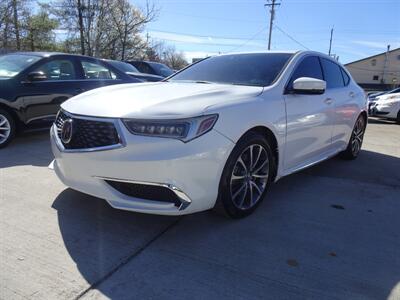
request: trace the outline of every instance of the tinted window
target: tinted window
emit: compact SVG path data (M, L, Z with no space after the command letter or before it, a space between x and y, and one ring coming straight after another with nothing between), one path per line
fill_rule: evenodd
M150 64L154 70L155 69L159 76L167 77L173 74L175 72L167 66L163 64L159 63L150 63Z
M346 86L348 85L350 81L350 77L348 75L343 69L344 68L340 68L342 73L344 84Z
M311 56L304 58L296 68L291 78L288 88L291 89L294 81L299 78L302 77L309 77L318 79L323 80L323 77L320 63L318 57L314 56Z
M84 72L85 78L88 79L117 79L117 77L111 70L100 64L92 62L86 61L82 61L82 65Z
M39 71L43 72L47 76L47 80L72 80L76 79L76 76L74 66L72 62L68 60L62 59L57 59L48 62L37 68L35 71Z
M155 72L151 69L152 68L145 63L141 62L137 62L134 64L135 66L140 72L150 74L154 74L155 76Z
M113 66L121 71L125 72L129 72L138 73L139 71L133 66L131 64L120 61L107 60L107 62Z
M285 53L264 53L260 54L241 54L225 55L208 58L197 63L171 77L171 81L203 81L217 83L256 86L268 86L274 81L292 55Z
M327 88L334 88L343 87L344 85L342 74L339 65L329 60L321 58L321 61L324 74L325 81L327 82Z
M10 78L15 76L23 70L34 63L38 61L42 57L29 55L10 54L8 55L4 55L0 56L0 78Z

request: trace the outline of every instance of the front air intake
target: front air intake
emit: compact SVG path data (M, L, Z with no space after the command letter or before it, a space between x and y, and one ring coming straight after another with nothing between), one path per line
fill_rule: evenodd
M128 196L137 198L142 199L163 202L172 203L178 208L182 206L182 202L175 192L169 188L165 186L159 185L151 185L135 183L115 181L109 180L105 180L109 185L121 193Z

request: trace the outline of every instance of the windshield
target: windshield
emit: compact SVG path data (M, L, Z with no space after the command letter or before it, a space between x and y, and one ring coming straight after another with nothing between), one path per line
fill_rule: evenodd
M125 72L140 73L135 67L127 63L119 61L107 61L113 66L121 71Z
M163 64L157 63L150 63L152 67L156 70L157 74L161 75L165 77L167 77L173 74L175 72L167 66Z
M193 65L170 78L171 81L197 81L217 83L256 86L267 86L271 84L282 70L289 59L291 58L292 54L280 53L259 53L257 54L239 54L225 55L208 58Z
M15 76L32 64L41 59L42 58L38 56L19 54L9 54L0 56L0 78L11 78Z

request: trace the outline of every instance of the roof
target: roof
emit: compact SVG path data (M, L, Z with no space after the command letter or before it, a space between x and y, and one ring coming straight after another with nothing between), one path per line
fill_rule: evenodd
M374 55L358 60L345 64L345 66L356 63L366 60L367 60L383 55L387 52L385 50L384 52ZM400 48L396 48L394 49L389 51L389 53L396 52L394 51L399 51L400 49Z
M58 52L11 52L6 54L13 54L28 55L42 57L48 57L58 55L78 56L83 57L89 57L89 56L82 55L78 54L73 54ZM95 57L90 57L92 58L97 58Z

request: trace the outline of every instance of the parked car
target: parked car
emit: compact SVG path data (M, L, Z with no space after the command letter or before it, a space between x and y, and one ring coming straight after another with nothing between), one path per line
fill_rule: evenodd
M130 60L132 61L125 61L130 64L143 73L156 75L165 78L173 74L175 70L173 70L164 64L155 62L143 61L136 61Z
M61 103L73 96L92 89L104 86L125 83L133 83L142 81L130 76L102 60L90 57L57 53L25 52L27 53L13 53L0 56L0 148L4 147L12 140L16 133L17 127L21 128L54 120Z
M377 117L381 117L389 119L393 119L397 121L398 124L400 124L400 89L396 89L397 92L391 92L380 96L376 98L376 100L371 108L371 115Z
M51 131L52 149L55 159L51 166L64 184L79 191L105 199L115 208L140 212L170 215L183 215L209 209L214 207L235 218L243 217L253 212L263 199L272 182L338 154L347 159L354 159L359 155L367 122L367 111L365 93L338 62L327 55L310 51L280 52L228 54L211 57L190 66L163 82L122 87L105 87L88 94L75 97L65 102ZM110 110L110 97L113 101Z
M124 72L130 76L139 80L145 81L148 82L156 82L160 81L164 79L164 77L156 75L150 74L142 73L138 70L132 65L128 63L122 61L110 60L104 60L116 68Z
M400 88L398 88L391 90L387 91L383 91L374 93L368 95L368 110L370 116L372 114L371 110L378 98L379 97L388 94L398 93L400 92Z

